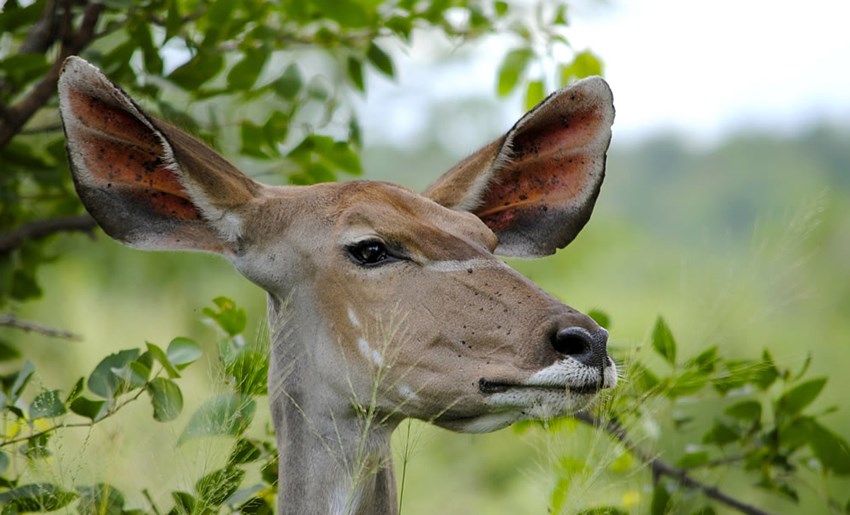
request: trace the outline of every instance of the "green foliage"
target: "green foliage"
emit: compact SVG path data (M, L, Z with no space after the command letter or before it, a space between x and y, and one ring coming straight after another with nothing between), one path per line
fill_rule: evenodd
M58 485L50 483L28 483L19 485L28 467L51 456L50 440L54 432L73 427L91 427L119 412L126 405L136 400L146 391L150 394L154 419L161 422L174 420L181 413L183 405L182 393L176 382L161 376L179 368L185 368L200 358L200 350L196 343L186 338L174 338L168 352L156 358L161 366L154 371L152 353L133 349L121 350L102 359L87 378L81 378L72 386L64 400L59 389L41 391L26 402L27 387L36 373L35 365L27 360L18 372L3 378L2 419L5 432L0 441L0 502L3 506L3 513L50 511L60 509L79 498L78 511L82 513L123 513L124 498L122 493L107 484L99 483L92 486L79 486L76 493L64 490ZM16 452L28 458L28 462L11 464L9 452ZM101 398L95 400L84 396L86 385L90 393Z
M680 512L680 502L691 503L695 500L687 495L688 485L680 480L686 474L697 482L705 475L705 485L714 487L717 469L741 470L753 485L796 503L803 484L798 477L805 471L823 477L845 477L850 475L850 445L845 438L827 428L821 418L828 413L812 410L827 383L827 378L807 379L808 363L797 373L779 368L766 350L759 359L730 359L723 356L719 347L713 346L688 359L677 357L677 343L672 331L663 318L658 317L651 334L651 347L656 359L651 366L631 359L626 388L620 388L600 416L618 421L608 429L614 440L625 445L635 459L627 468L635 469L654 457L648 451L632 443L642 426L652 425L662 432L660 438L688 442L678 450L674 468L655 469L653 493L649 509L652 514ZM552 496L552 506L556 512L567 492L564 488L563 476L559 474ZM826 506L836 506L840 502L828 492L819 492ZM700 509L705 513L713 509L710 505ZM596 312L596 316L607 321L608 317ZM674 414L665 420L664 412Z

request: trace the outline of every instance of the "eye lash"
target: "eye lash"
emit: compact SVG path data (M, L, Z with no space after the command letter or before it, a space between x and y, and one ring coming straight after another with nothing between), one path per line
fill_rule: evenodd
M344 246L345 251L349 258L360 266L367 267L375 267L408 259L404 253L397 250L398 246L387 242L380 238L367 238L351 243Z

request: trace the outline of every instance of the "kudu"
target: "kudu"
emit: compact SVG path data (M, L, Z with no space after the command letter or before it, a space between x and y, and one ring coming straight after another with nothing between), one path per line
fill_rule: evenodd
M397 504L389 441L392 430L408 416L459 432L489 432L521 420L559 416L584 407L600 389L616 385L616 367L606 351L607 333L590 318L560 303L495 256L547 256L572 241L589 218L602 183L614 114L611 91L600 77L581 80L543 100L503 136L451 168L421 195L391 183L364 181L297 186L267 186L250 179L205 144L168 123L146 114L129 96L86 61L73 56L66 61L59 83L60 107L75 186L85 206L108 235L134 248L207 251L227 256L242 274L267 291L271 342L269 398L280 454L278 509L279 513L397 513Z

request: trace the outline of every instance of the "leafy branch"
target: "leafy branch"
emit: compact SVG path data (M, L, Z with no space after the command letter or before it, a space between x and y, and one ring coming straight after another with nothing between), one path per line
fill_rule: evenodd
M58 55L49 70L26 97L13 106L5 108L0 126L0 148L5 147L27 122L55 93L60 71L66 57L77 54L87 47L95 39L95 28L104 8L102 3L90 3L84 10L77 30L73 30L73 1L66 0L62 3L64 8L59 35L62 44ZM52 33L41 28L51 22L45 20L42 25L35 25L30 39L33 48L45 48L49 46L49 37L40 35ZM45 9L45 19L53 16L52 9Z
M28 332L35 332L46 336L77 341L81 340L80 336L74 333L64 330L47 327L33 322L21 320L13 315L8 314L6 315L0 315L0 327L8 327Z
M654 487L652 514L670 512L674 502L671 491L697 491L706 498L742 513L762 515L767 512L698 477L698 469L736 466L752 479L757 487L796 504L799 500L798 487L806 484L805 473L824 476L850 476L850 446L846 439L827 428L819 419L830 411L813 414L807 412L827 384L826 378L807 378L810 360L797 372L780 369L766 350L759 360L731 359L721 356L719 347L711 347L688 359L680 359L677 341L665 320L659 316L653 329L651 345L656 363L653 369L634 358L629 364L626 384L613 394L610 405L596 413L580 412L572 416L575 420L602 431L651 471ZM683 437L690 443L676 463L665 460L636 443L632 430L648 422L663 432L659 441ZM709 401L725 403L721 411L713 413L709 429L695 423L694 406ZM658 419L659 403L667 402L674 415L671 420ZM828 507L842 504L828 492L817 492ZM593 313L598 322L608 325L608 315ZM555 489L553 504L563 497L563 492ZM665 479L682 488L668 489Z
M620 443L643 463L650 466L654 480L657 483L659 477L664 476L670 477L682 486L699 491L709 498L715 500L740 512L752 515L767 515L767 512L749 504L743 502L725 493L717 487L708 485L694 478L686 469L675 466L642 449L632 441L627 432L615 418L605 420L586 412L579 412L572 416L577 420L598 429L602 429Z
M0 235L0 254L10 252L18 247L28 240L39 240L57 233L68 232L79 232L92 233L97 225L90 216L86 215L75 215L35 221L27 223L13 231Z

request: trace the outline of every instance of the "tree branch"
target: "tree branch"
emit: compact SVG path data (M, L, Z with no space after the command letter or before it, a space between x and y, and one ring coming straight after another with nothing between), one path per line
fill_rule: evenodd
M8 233L0 234L0 254L7 253L15 249L28 240L38 240L59 232L84 232L91 233L97 225L89 215L77 215L30 222Z
M614 419L603 421L596 417L585 412L580 412L573 415L576 420L603 430L622 444L635 456L644 463L649 465L654 478L666 476L671 478L686 488L697 490L707 497L726 505L742 513L753 515L768 515L768 513L754 506L745 503L725 493L715 486L708 485L694 478L684 469L676 467L639 448L629 437L625 429Z
M0 125L0 148L4 147L21 129L38 110L45 105L55 92L60 72L65 59L69 56L79 53L95 39L95 28L104 6L99 3L93 3L88 5L85 10L78 30L74 33L67 29L70 25L72 14L70 10L71 2L66 2L62 33L62 48L57 58L45 76L32 90L27 96L15 105L7 108L4 114L4 119Z
M13 328L29 332L33 332L56 338L60 338L78 341L82 339L79 335L65 330L55 329L32 322L21 320L13 315L10 314L6 315L0 315L0 326Z

